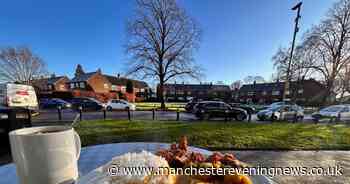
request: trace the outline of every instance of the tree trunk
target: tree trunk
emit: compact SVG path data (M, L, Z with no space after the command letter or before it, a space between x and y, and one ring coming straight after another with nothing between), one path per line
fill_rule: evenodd
M159 92L158 96L159 94L159 99L161 103L161 109L163 110L165 109L165 105L164 92L164 82L163 78L160 78L159 88Z

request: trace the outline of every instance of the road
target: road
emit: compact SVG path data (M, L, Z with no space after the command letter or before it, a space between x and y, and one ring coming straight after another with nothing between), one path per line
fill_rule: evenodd
M41 110L39 115L35 117L33 117L33 121L38 121L42 122L47 121L57 121L59 116L57 110ZM131 119L146 120L151 120L153 119L153 115L152 111L131 111L130 116L131 114ZM177 113L172 111L155 111L155 119L160 120L176 120L177 116ZM97 120L102 119L104 118L103 111L95 111L91 112L82 112L82 119L85 120ZM109 119L128 119L128 115L127 111L107 111L106 114L106 118ZM62 110L62 120L65 121L73 121L76 116L78 112L70 110ZM192 121L197 120L197 119L193 114L181 112L180 115L180 120L185 121Z
M33 118L33 122L47 122L58 121L58 114L57 110L41 110L39 115ZM177 116L177 113L173 111L155 111L155 120L176 120ZM131 119L142 120L152 120L152 111L131 111ZM93 112L82 112L82 120L103 120L103 111L95 111ZM106 119L123 119L128 120L128 115L127 111L111 111L113 112L106 111ZM62 121L73 121L76 116L78 112L71 110L62 110ZM196 121L197 119L192 113L181 112L179 117L181 121ZM261 123L268 123L271 121L258 121L256 115L254 114L251 119L252 122ZM310 115L306 115L303 122L311 122L312 120ZM223 120L223 118L219 119L212 119L215 120Z

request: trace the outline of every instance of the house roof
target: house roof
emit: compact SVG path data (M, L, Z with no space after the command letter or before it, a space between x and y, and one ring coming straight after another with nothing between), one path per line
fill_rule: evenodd
M98 72L91 72L87 73L81 74L79 76L75 76L74 78L69 81L71 82L82 82L86 81L91 77L97 73Z
M33 80L32 81L32 85L39 88L46 88L48 84L54 84L58 81L63 78L66 78L66 76L59 76L55 77L45 78L41 78Z
M130 79L131 81L132 81L135 88L147 88L148 86L148 84L146 82L132 79L125 78L123 77L117 77L108 75L104 75L112 85L121 85L125 86Z
M209 90L226 91L230 91L230 87L228 85L224 85L208 84L165 84L164 86L169 89L174 88L172 89L176 88L185 89L195 91Z
M239 91L242 92L250 92L254 91L257 92L266 91L279 90L283 90L284 88L285 82L276 82L274 83L262 83L250 84L246 84L241 87ZM302 81L303 85L307 84L308 83L316 83L321 86L323 85L313 79L309 79L307 80ZM290 85L293 86L298 84L298 82L296 81L292 81Z
M63 78L67 78L64 76L60 76L56 77L52 77L47 79L47 83L50 84L55 84L55 83Z
M284 82L278 82L274 83L265 83L247 84L243 85L240 89L241 92L258 91L264 91L279 90L283 90L284 86Z

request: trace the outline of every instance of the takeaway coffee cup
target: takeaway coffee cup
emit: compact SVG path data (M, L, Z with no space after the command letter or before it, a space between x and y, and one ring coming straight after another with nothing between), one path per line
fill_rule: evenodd
M78 171L77 162L79 158L81 148L81 144L79 136L72 127L64 126L45 126L43 127L26 128L15 130L9 133L12 156L16 165L17 175L21 184L64 184L73 183L78 177Z

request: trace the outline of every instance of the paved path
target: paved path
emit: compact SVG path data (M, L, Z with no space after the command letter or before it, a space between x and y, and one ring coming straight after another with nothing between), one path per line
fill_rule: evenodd
M259 165L262 167L308 167L306 168L321 167L325 169L331 167L340 166L344 175L340 176L275 176L274 179L277 183L282 184L346 184L350 183L350 151L228 151L236 155L237 158L241 160L256 166Z

